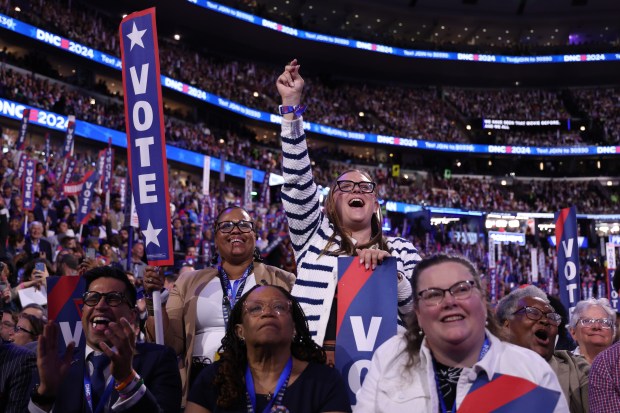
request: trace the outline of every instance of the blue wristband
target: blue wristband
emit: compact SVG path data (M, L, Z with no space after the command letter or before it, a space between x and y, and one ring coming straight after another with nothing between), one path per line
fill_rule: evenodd
M302 115L308 106L306 105L287 106L279 105L278 110L280 115L284 115L286 114L293 113L298 117Z

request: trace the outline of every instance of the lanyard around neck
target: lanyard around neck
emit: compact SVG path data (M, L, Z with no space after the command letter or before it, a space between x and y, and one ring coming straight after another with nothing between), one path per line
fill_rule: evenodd
M109 380L108 384L105 388L105 390L100 399L96 409L93 409L92 398L92 388L91 377L88 370L87 362L84 366L84 385L85 397L91 413L100 413L104 411L104 407L109 399L114 388L114 379Z
M287 387L292 370L292 357L290 357L282 372L281 373L272 397L268 404L263 411L263 413L270 412L273 406L281 405L284 393ZM247 409L248 413L254 413L256 409L256 395L253 377L249 365L248 364L245 375L246 381L246 387Z
M253 263L251 263L240 278L231 283L229 278L222 266L218 266L218 271L223 293L222 306L224 322L227 326L230 312L235 303L241 296L243 292L247 278L253 271Z

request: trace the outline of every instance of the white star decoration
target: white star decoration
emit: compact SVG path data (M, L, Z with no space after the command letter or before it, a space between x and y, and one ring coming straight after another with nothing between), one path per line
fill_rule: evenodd
M162 229L155 229L152 224L150 220L149 220L147 225L147 229L142 231L145 237L145 247L149 245L151 242L155 244L160 248L160 244L158 240L158 236Z
M131 40L130 48L130 52L132 50L134 45L139 45L140 47L144 48L144 46L142 40L143 35L144 35L147 30L146 29L142 30L138 30L135 23L134 21L133 24L132 32L126 36Z

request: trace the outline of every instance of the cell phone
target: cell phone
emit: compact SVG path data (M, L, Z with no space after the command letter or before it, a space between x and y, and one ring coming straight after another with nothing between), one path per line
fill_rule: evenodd
M7 283L3 282L0 282L0 292L4 291L7 287Z
M87 248L86 253L86 258L92 259L96 258L96 252L95 248Z
M45 263L41 262L37 262L35 265L35 270L42 272L45 272L46 270L46 268Z

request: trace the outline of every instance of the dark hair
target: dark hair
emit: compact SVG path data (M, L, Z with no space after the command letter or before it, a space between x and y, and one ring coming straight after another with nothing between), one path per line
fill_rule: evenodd
M24 313L19 314L19 318L23 318L29 321L31 325L31 329L29 330L33 333L30 335L34 336L34 340L37 340L40 335L42 334L44 326L43 320L31 314Z
M329 248L337 242L335 237L339 236L341 239L338 250L330 253L336 255L356 255L356 249L362 249L377 245L379 249L389 251L386 240L382 231L382 216L380 206L371 218L371 238L367 243L363 244L354 245L343 226L337 213L334 199L334 194L337 187L338 180L344 175L351 172L358 172L372 182L375 182L368 173L357 169L350 169L340 174L333 183L327 196L324 205L324 212L334 229L333 233L330 237L327 244L321 253L321 255L329 253Z
M326 359L325 351L312 340L304 312L296 299L285 289L276 285L256 285L241 297L232 309L220 350L220 367L213 382L218 389L217 406L226 409L245 406L245 394L246 390L244 376L247 365L247 350L244 342L238 336L236 332L236 325L241 324L243 320L244 304L250 294L255 290L262 287L275 288L291 302L291 313L296 333L291 344L291 355L300 360L324 364Z
M418 306L417 286L420 274L428 268L445 263L457 263L466 267L473 278L476 287L480 290L483 302L486 306L487 310L487 328L494 336L500 336L500 328L494 315L494 312L487 298L486 286L483 286L478 272L474 264L464 256L448 254L437 254L421 260L414 268L411 279L413 293L414 307ZM407 342L406 348L409 358L406 367L409 368L415 365L419 362L419 353L424 336L424 334L421 330L416 313L413 310L408 317L408 325L405 337Z
M88 291L91 283L96 280L103 277L117 279L125 284L126 288L124 293L131 307L135 307L137 298L137 294L135 286L130 281L125 273L117 268L109 266L102 266L93 268L84 273L83 277L86 282L86 291Z

